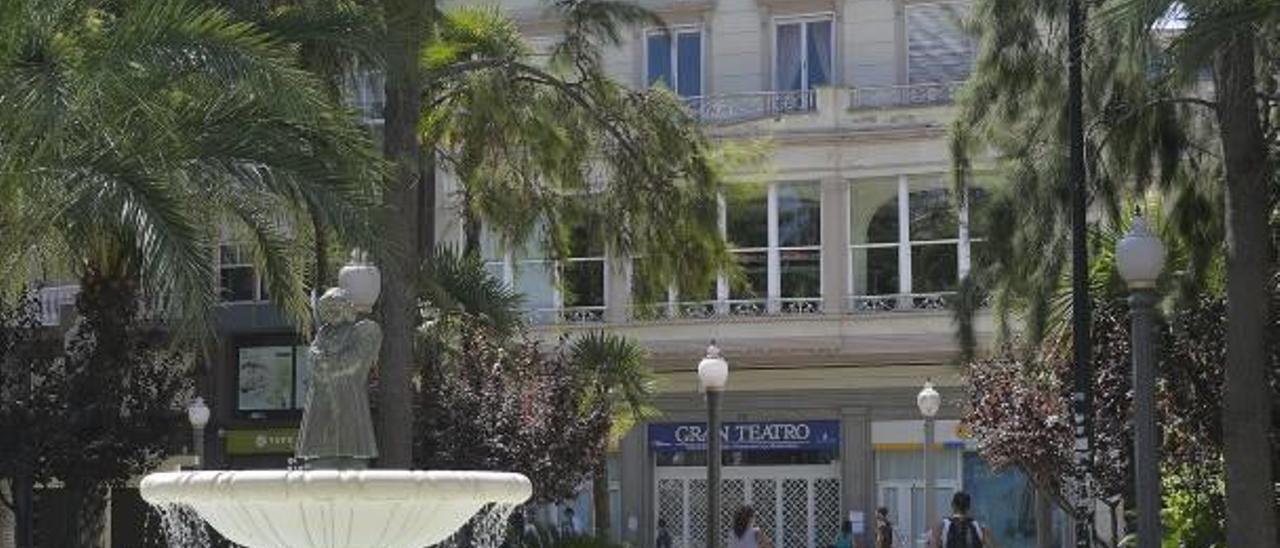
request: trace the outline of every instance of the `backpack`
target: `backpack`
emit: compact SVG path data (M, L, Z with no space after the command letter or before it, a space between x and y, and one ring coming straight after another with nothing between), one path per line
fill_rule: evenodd
M948 518L943 521L943 548L983 548L983 542L981 529L975 520L968 518Z

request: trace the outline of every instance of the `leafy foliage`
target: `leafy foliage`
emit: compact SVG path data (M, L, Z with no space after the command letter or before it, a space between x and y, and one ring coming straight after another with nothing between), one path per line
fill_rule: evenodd
M523 473L533 481L536 500L551 501L571 497L604 454L611 410L604 401L591 401L568 359L562 353L544 354L535 341L524 339L508 340L497 336L490 326L465 316L458 325L460 337L469 341L467 352L422 370L415 433L415 463L422 468L502 470Z
M370 140L346 111L324 93L323 83L297 67L290 47L259 29L201 1L16 0L5 4L0 21L0 175L0 229L6 236L0 250L0 271L6 279L31 280L32 267L78 276L98 244L135 258L136 274L148 293L173 311L169 318L200 324L216 297L210 252L224 230L249 244L273 298L305 323L303 280L307 217L314 215L350 234L362 233L361 209L373 199L372 184L381 176Z

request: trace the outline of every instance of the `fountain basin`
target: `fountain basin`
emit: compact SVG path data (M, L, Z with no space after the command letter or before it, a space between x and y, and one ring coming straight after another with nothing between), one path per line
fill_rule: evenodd
M489 503L519 505L531 496L531 484L525 476L512 473L465 471L346 470L255 470L247 471L207 471L155 473L142 478L139 494L151 505L187 505L228 540L250 548L422 548L446 539Z

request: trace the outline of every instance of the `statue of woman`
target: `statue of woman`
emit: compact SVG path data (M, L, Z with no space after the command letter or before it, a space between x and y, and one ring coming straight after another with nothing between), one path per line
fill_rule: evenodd
M308 468L364 468L368 460L378 457L368 397L368 375L379 354L382 335L377 323L368 319L358 320L357 311L343 288L331 288L318 300L317 314L320 325L310 349L311 377L295 456L305 461Z

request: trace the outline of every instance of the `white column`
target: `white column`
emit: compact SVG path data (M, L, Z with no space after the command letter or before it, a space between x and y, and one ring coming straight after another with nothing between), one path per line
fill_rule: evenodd
M613 254L611 246L606 248L606 253L604 263L604 303L605 307L604 320L610 323L624 323L630 319L631 305L632 268L630 259L617 257Z
M842 178L830 177L821 181L821 270L823 309L825 313L842 313L846 307L847 295L851 294L850 279L849 227L849 183Z
M899 236L898 259L899 287L899 293L903 295L899 303L899 308L908 308L911 304L910 298L905 296L912 293L912 280L910 234L910 217L908 176L900 175L898 181L898 214Z
M768 185L767 202L767 240L768 244L767 259L767 297L766 308L769 313L777 313L780 309L781 283L778 223L779 221L777 197L778 183L773 183Z

